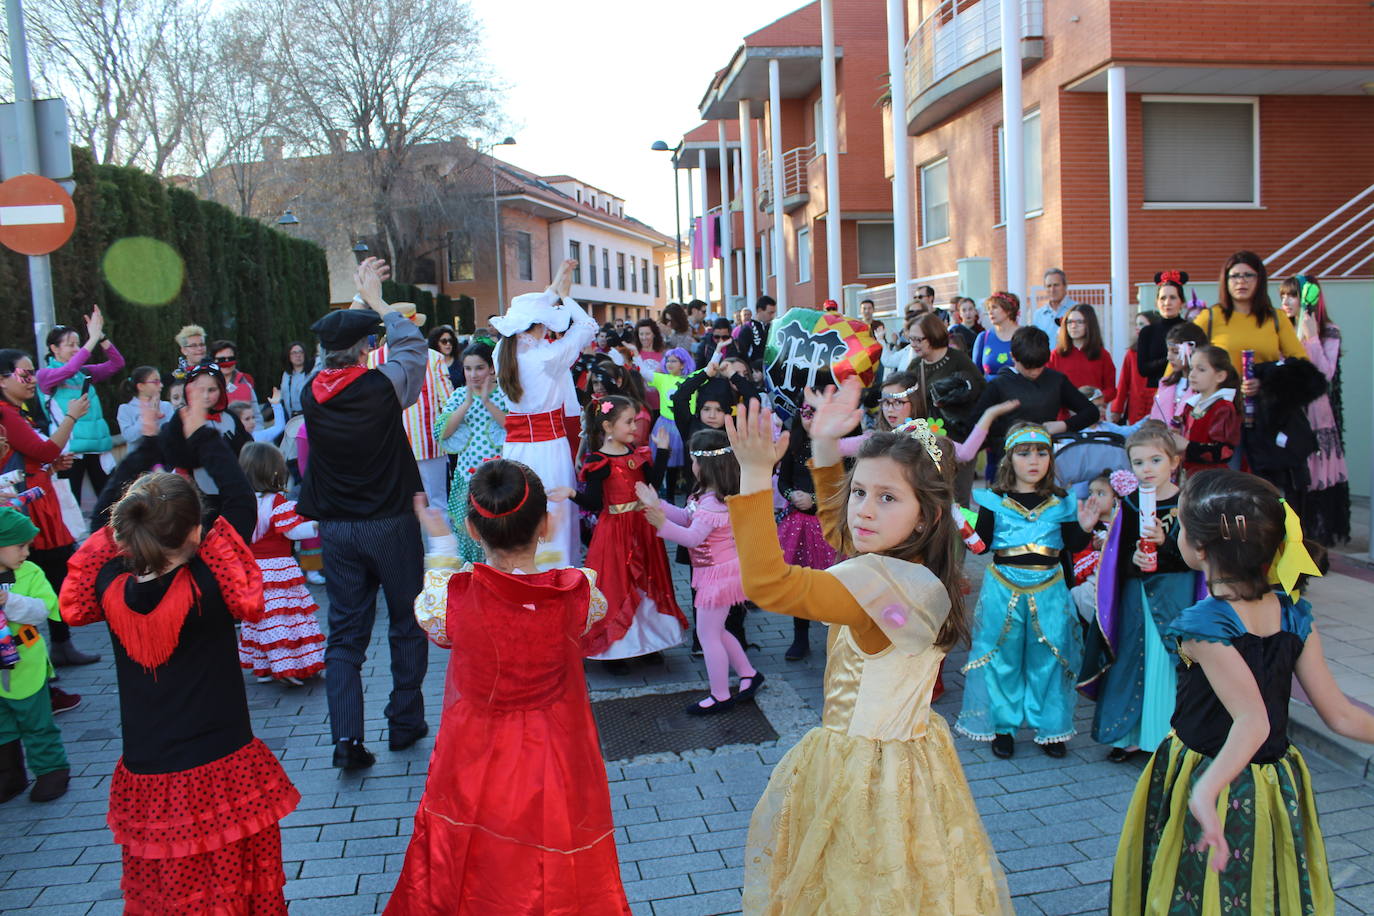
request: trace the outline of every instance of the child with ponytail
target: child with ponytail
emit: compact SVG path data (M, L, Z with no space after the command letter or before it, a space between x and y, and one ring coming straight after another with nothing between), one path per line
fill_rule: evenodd
M1283 916L1336 913L1336 904L1311 778L1301 752L1289 741L1288 710L1294 676L1327 727L1359 742L1374 743L1374 715L1347 699L1329 671L1311 606L1294 592L1302 575L1321 575L1304 545L1299 519L1271 484L1251 475L1220 468L1194 473L1184 484L1178 507L1178 549L1186 565L1205 575L1210 595L1182 611L1163 634L1177 645L1181 661L1172 729L1143 770L1127 811L1113 871L1110 914L1120 916L1177 911L1205 913L1268 911Z

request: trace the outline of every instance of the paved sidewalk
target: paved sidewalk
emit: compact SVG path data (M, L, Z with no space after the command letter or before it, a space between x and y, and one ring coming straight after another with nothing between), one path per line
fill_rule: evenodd
M811 658L788 664L781 655L791 640L791 619L759 612L749 616L748 633L762 646L755 659L770 678L758 700L781 737L771 745L612 763L608 766L623 874L634 912L643 916L704 916L738 911L744 840L751 810L777 759L819 719L824 628L813 624ZM362 776L344 776L331 767L323 683L297 688L248 684L256 731L277 752L303 796L300 808L282 824L292 914L369 914L381 911L399 871L434 737L401 754L387 752L382 709L390 682L381 614L365 674L368 694L368 739L380 759ZM1112 861L1122 815L1142 764L1113 765L1103 761L1104 749L1080 736L1064 761L1050 760L1024 738L1010 762L993 759L987 747L958 738L960 757L1022 914L1100 913L1105 910ZM119 914L119 852L105 826L108 781L120 748L117 700L105 629L77 630L79 645L104 652L107 660L84 669L63 669L61 686L84 695L83 706L59 718L74 772L71 793L57 802L38 806L21 797L0 808L0 913ZM1374 788L1357 775L1314 755L1310 758L1341 914L1374 913ZM636 665L628 676L615 677L592 665L588 675L597 699L626 693L704 687L704 672L685 647L669 652L663 665ZM1324 624L1329 653L1356 674L1371 674L1368 647L1342 625ZM1345 599L1353 615L1374 606L1374 594L1334 576L1313 592L1323 616ZM431 726L438 725L447 653L433 647L426 690ZM935 707L949 719L956 715L962 683L956 667L962 652L947 665L948 693ZM1079 726L1086 731L1092 712L1080 703Z

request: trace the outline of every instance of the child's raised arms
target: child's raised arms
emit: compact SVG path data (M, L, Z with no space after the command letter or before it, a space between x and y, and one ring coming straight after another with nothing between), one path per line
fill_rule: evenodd
M806 404L814 410L811 422L812 457L817 467L838 464L841 459L839 441L862 422L863 412L859 405L862 392L862 385L856 376L845 380L839 388L830 385L823 391L808 389L805 396Z
M785 432L774 442L772 435L771 412L762 408L758 400L751 399L743 405L735 415L726 417L725 429L741 471L739 493L743 495L772 489L772 469L787 453L789 434ZM817 428L816 423L823 417L819 409L813 419L813 431ZM821 463L815 451L815 441L813 432L813 458ZM838 455L837 438L834 443Z

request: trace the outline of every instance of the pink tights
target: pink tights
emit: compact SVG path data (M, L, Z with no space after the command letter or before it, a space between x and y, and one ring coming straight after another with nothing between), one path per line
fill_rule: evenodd
M731 607L697 607L696 612L696 625L707 671L711 694L718 702L730 699L729 671L732 667L741 678L753 677L757 673L736 637L725 629L725 623Z

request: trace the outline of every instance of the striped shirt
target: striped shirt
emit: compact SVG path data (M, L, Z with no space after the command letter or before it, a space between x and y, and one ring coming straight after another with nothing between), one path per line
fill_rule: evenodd
M441 406L446 403L453 392L453 386L442 358L438 352L431 349L427 351L428 361L424 379L417 402L402 412L402 423L417 461L445 457L445 452L435 435L434 425ZM388 347L384 344L368 355L368 368L375 368L386 361Z

